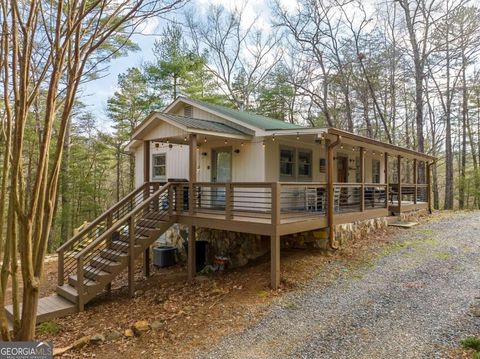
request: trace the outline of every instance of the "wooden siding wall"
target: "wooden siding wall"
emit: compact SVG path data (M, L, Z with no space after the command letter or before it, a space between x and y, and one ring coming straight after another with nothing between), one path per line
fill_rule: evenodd
M151 155L165 153L167 166L166 171L166 178L188 179L189 175L189 156L188 152L189 147L185 145L172 145L171 150L166 144L162 144L157 148L153 142L150 148ZM143 173L144 175L143 155L144 153L143 146L137 146L135 153L135 187L138 188L144 183ZM152 162L150 162L150 168L152 168ZM151 157L149 161L153 161Z
M265 159L262 142L252 142L236 140L229 140L226 145L223 140L211 141L204 142L204 137L199 136L199 142L200 147L197 152L199 156L198 161L199 166L198 181L207 182L211 182L212 148L232 147L232 182L265 182ZM238 149L239 153L233 152ZM240 146L243 141L244 146Z

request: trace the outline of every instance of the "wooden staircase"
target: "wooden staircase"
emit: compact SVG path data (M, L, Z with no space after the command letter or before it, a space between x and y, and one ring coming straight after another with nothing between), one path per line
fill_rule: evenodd
M117 275L127 268L129 269L129 286L133 289L133 276L135 259L140 256L172 225L172 190L169 184L161 186L157 183L145 183L142 187L138 188L96 219L88 226L58 249L58 284L54 295L40 299L37 312L37 323L67 315L83 310L85 305L99 294L114 280ZM12 306L6 306L7 317L13 321Z

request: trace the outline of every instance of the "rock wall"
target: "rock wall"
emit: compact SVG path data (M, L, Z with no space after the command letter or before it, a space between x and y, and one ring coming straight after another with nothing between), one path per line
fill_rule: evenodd
M250 261L260 257L268 253L270 249L270 242L269 237L251 234L203 228L197 229L197 240L205 240L209 242L207 253L207 263L212 263L215 256L229 257L230 261L230 267L237 267L245 265ZM357 240L377 230L388 226L388 222L386 217L383 217L339 225L335 226L335 238L338 244L345 245L349 242ZM315 249L328 250L328 228L315 230L281 237L281 247L286 248ZM179 225L174 225L167 231L165 236L166 244L174 246L178 248L179 255L181 260L186 260L186 255L183 243L187 241L188 237L188 227Z

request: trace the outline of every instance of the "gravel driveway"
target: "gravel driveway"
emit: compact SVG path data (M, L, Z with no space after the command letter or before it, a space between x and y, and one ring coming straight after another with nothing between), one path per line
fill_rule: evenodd
M305 290L286 295L274 305L264 319L240 334L226 338L209 352L196 354L200 358L432 358L448 358L447 351L459 346L459 341L467 336L480 335L480 318L470 315L470 305L480 298L480 212L453 213L448 217L401 231L392 238L394 242L387 252L372 264L344 275L327 287L314 280Z

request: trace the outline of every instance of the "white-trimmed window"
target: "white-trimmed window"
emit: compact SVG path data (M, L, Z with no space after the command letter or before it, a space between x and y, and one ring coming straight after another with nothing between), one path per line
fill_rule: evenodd
M280 164L279 162L280 171L279 176L281 180L288 180L293 181L301 179L312 179L312 151L304 149L298 149L291 147L284 146L280 146Z
M162 153L158 154L153 154L152 157L152 180L166 180L166 153Z

